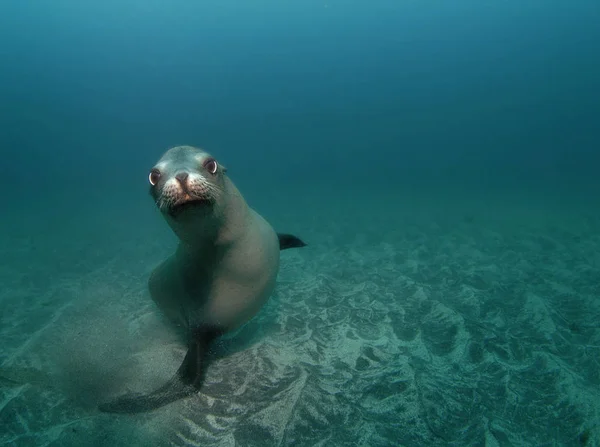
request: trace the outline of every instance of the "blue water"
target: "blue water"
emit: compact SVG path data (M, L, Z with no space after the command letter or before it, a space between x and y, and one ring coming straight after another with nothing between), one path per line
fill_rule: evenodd
M6 163L28 168L4 169L1 182L19 183L27 194L59 175L66 181L76 181L83 188L111 185L146 169L164 148L181 143L196 144L222 153L243 179L250 173L246 166L260 166L278 179L298 183L306 180L353 184L357 175L367 183L432 185L461 183L466 187L524 187L597 190L596 174L599 163L597 119L600 113L599 7L595 1L566 2L465 2L453 3L380 1L368 2L289 1L237 2L111 2L42 1L3 3L0 21L2 153ZM94 185L84 181L91 172L111 174L94 176Z
M0 6L0 188L3 192L2 219L5 281L28 268L33 282L47 274L36 295L60 278L75 278L108 264L119 253L128 273L144 281L150 267L142 262L157 261L167 250L140 252L135 249L172 234L155 214L147 192L147 172L168 147L185 144L203 147L219 158L242 191L280 230L297 232L325 255L345 246L346 261L360 247L372 249L372 262L363 260L360 269L383 257L385 243L404 254L397 242L408 236L408 227L441 232L454 221L492 229L464 242L484 251L483 244L499 244L488 250L544 250L543 238L553 238L570 260L531 255L532 274L552 281L553 274L540 270L552 262L572 275L562 283L575 296L598 300L594 277L600 263L593 251L577 251L598 246L600 177L600 2L591 0L557 1L448 2L387 0L177 1L136 0L89 2L71 0L5 1ZM482 445L492 439L482 435L396 438L385 431L385 420L377 438L365 445L419 445L443 445ZM52 305L28 329L16 329L1 359L12 362L29 336L52 322ZM571 433L551 435L546 445L583 445L599 439L578 426ZM36 306L33 299L30 307L8 307L2 324L7 327ZM598 346L598 328L589 328L585 340L572 339L574 346ZM522 438L522 445L541 445L539 425ZM576 423L591 431L600 423L583 411ZM26 306L14 289L6 287L3 297ZM409 224L392 213L409 214L411 209L422 214ZM11 441L6 437L1 445L24 445L42 440ZM496 445L513 445L495 430ZM530 210L537 210L541 227L531 223ZM397 275L404 275L406 266L397 258ZM338 277L352 288L352 273ZM359 438L348 435L340 445L350 445ZM317 253L311 258L312 266L324 261ZM592 377L598 363L586 364ZM73 258L86 264L74 269ZM290 435L281 442L291 444L295 437ZM514 219L503 227L498 219Z

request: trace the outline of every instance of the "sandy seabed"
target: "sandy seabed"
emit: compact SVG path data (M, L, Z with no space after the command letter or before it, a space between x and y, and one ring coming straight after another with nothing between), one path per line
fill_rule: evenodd
M305 194L291 206L272 200L253 205L280 231L296 233L311 245L301 250L284 251L276 293L261 313L233 337L216 344L204 386L197 395L143 415L111 415L99 413L96 405L126 391L148 391L168 380L185 355L182 340L157 312L146 290L147 275L176 245L169 229L146 201L136 210L112 210L108 205L85 211L28 216L26 209L2 220L1 250L0 445L7 446L465 446L600 446L600 213L584 206L562 206L498 197L467 200L460 197L341 197Z

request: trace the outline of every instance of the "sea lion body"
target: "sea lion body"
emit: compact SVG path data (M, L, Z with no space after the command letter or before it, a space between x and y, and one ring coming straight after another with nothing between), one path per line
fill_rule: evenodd
M305 246L303 242L293 235L277 233L266 220L249 207L239 191L226 174L226 170L208 153L190 146L180 146L169 149L150 172L150 193L163 216L180 240L176 252L159 265L150 276L148 284L151 296L160 309L172 322L185 330L188 335L188 351L176 374L165 385L146 395L128 394L100 406L101 411L117 413L132 413L148 411L193 394L202 385L206 353L215 339L240 327L255 315L267 301L274 289L280 261L280 250Z
M222 236L226 243L219 245L200 248L180 242L176 252L152 272L149 282L150 294L161 310L178 326L203 325L219 327L228 332L236 329L245 323L259 311L273 292L280 262L280 248L277 234L265 219L248 206L231 180L226 179L225 183L230 202L225 212L231 225Z

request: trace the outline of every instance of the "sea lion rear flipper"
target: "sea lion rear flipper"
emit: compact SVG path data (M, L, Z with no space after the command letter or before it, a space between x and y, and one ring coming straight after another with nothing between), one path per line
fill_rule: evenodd
M221 331L204 329L196 331L192 337L184 360L174 376L164 385L148 394L134 393L125 394L114 400L100 405L98 410L109 413L137 413L150 411L180 399L191 395L199 389L203 380L205 359L210 343L221 334Z
M280 250L284 250L290 248L297 248L306 246L307 244L297 237L293 235L289 234L278 233L277 235L279 240Z

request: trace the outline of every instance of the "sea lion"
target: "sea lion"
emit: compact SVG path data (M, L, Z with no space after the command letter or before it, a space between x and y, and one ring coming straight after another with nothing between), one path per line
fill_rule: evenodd
M185 328L189 338L187 354L177 372L165 385L148 394L126 394L99 407L102 412L123 413L134 413L152 410L192 394L201 387L205 365L205 355L211 343L220 336L240 327L255 315L269 298L274 288L279 266L280 250L307 245L294 235L276 233L268 222L250 207L217 160L205 151L191 146L178 146L168 150L149 173L150 193L163 216L180 240L175 253L161 264L151 273L148 284L151 296L162 312L174 323Z

